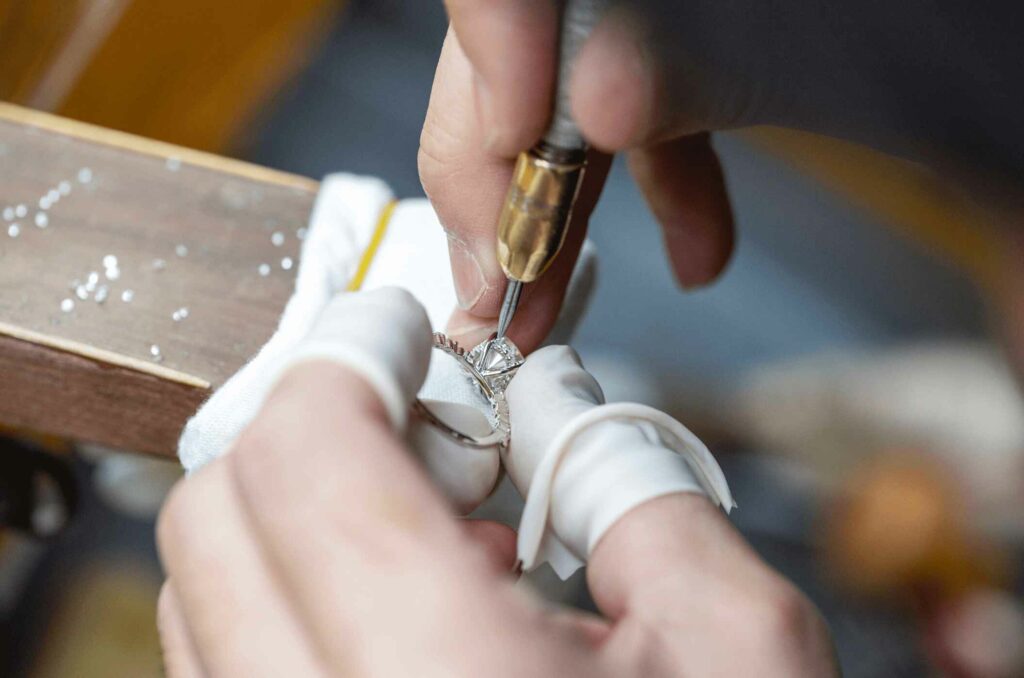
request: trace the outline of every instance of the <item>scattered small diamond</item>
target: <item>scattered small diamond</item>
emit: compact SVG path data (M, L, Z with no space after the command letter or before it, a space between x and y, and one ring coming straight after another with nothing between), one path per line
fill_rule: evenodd
M166 159L165 166L169 171L175 172L179 170L181 166L181 160L176 157L170 157Z
M109 290L106 285L100 285L97 289L95 294L94 299L98 304L103 304L106 300L108 298Z
M155 344L150 346L149 352L152 358L159 361L161 358L161 351L159 346Z
M259 275L265 277L269 275L271 271L270 265L266 263L261 263L258 267L258 271Z
M15 209L15 214L17 218L24 218L28 213L28 207L24 204L19 204Z
M4 219L8 221L12 221L15 217L15 212L14 208L8 206L4 208L2 214Z
M16 223L9 225L7 230L8 236L12 238L17 238L20 234L20 225Z
M296 237L300 240L304 240L307 234L307 227L301 227L296 230Z
M120 271L118 265L118 260L116 256L111 254L103 256L102 262L105 270L105 275L108 280L114 281L119 279L120 275Z
M75 308L75 301L69 298L66 298L61 302L60 307L62 312L67 313L71 312Z
M281 232L274 232L271 237L271 241L274 246L279 247L283 245L285 240L285 235Z
M49 210L52 206L52 204L48 197L44 195L44 196L39 199L38 204L39 209L44 210Z
M40 228L45 228L49 225L49 221L48 217L45 213L41 212L36 212L34 219L35 225Z
M127 303L131 303L134 298L134 291L131 289L127 289L121 292L121 298L122 302Z
M293 259L290 257L284 257L281 261L281 265L282 269L286 270L290 270L293 266Z
M62 180L58 185L57 189L61 195L65 196L69 195L72 189L72 186L70 182L66 180Z
M75 294L79 299L84 300L88 298L90 291L86 285L79 284L75 289Z
M91 292L94 291L99 282L99 274L95 271L93 271L88 274L85 285L86 289Z
M52 189L48 191L46 196L49 201L53 204L57 203L60 199L61 195L57 189Z
M188 249L186 245L182 244L178 244L175 248L175 252L178 257L186 257L188 254Z
M189 314L189 311L187 307L182 307L172 312L172 318L175 322L179 322L187 318Z
M83 184L87 184L91 182L93 177L93 173L91 169L87 167L83 167L78 171L77 175L77 179L79 183Z
M152 261L152 268L158 271L163 270L166 266L167 262L163 259L157 258Z

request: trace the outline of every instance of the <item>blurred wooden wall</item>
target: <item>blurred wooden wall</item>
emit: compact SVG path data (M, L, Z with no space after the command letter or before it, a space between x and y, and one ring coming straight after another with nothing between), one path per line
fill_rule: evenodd
M343 0L0 0L0 99L193 148L224 152L243 134L262 104L300 67L332 25Z

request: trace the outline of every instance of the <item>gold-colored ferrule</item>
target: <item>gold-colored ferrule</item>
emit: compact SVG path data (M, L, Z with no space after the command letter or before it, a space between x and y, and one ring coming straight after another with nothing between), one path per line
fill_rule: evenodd
M509 190L498 223L498 259L506 275L510 278L528 283L534 281L547 269L558 253L564 241L567 227L585 168L585 154L581 151L562 153L540 146L518 156Z

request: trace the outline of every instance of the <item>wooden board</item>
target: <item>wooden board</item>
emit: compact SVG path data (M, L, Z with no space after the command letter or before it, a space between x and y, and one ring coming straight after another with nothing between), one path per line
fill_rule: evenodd
M311 180L63 120L7 105L0 106L0 423L151 453L172 454L180 426L205 396L248 360L271 335L292 288L300 244L298 232L307 223L318 185ZM63 186L71 190L46 210L40 209L40 199ZM74 281L86 286L92 272L100 279L84 300L77 297ZM110 254L118 259L117 279L108 279L103 259ZM108 289L106 301L99 303L95 293L102 284ZM177 322L171 316L184 307L189 316ZM286 256L295 262L289 271L281 266ZM284 237L280 247L271 242L276 232ZM263 262L271 268L268 276L257 270ZM131 302L122 301L124 291L132 290ZM154 344L160 348L159 359L150 352ZM8 232L17 223L17 238ZM23 204L26 216L15 216Z

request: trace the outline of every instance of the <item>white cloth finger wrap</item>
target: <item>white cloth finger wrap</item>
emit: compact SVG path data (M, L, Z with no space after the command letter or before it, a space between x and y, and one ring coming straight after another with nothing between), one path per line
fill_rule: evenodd
M281 364L281 372L301 362L320 359L338 363L358 373L373 387L385 406L393 426L400 431L405 429L410 405L425 378L431 355L431 330L428 318L421 304L408 291L391 287L360 293L342 294L334 297L322 312L310 333Z
M704 444L678 421L651 407L630 403L604 404L603 393L594 378L584 370L575 351L565 346L551 346L531 354L507 390L513 434L504 462L508 474L527 502L520 524L518 551L524 568L531 569L547 559L561 578L567 578L584 563L607 530L631 509L654 498L677 492L700 493L729 510L735 505L723 474Z

